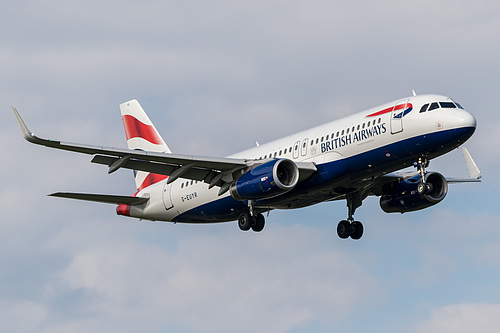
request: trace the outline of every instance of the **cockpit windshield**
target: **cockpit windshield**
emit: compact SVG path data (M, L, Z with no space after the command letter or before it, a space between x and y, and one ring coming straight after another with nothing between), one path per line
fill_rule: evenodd
M456 108L463 109L461 105L455 102L447 101L449 102L434 102L425 104L421 107L420 112L421 113L434 110L441 108L446 109L452 108Z

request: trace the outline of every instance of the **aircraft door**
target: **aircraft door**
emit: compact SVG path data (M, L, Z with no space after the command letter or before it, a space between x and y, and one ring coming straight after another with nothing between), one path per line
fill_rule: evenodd
M307 138L302 141L301 150L301 156L303 156L303 157L307 155L307 148L308 144L308 140Z
M406 99L407 100L398 101L395 105L391 114L391 134L395 134L403 131L403 120L404 112L406 109L408 100Z
M169 184L167 184L166 181L163 190L163 195L162 193L163 198L163 202L166 210L168 210L174 207L174 206L171 199L171 191L173 183Z
M299 157L300 151L299 153L300 145L300 141L298 141L294 144L293 151L293 158L296 159Z

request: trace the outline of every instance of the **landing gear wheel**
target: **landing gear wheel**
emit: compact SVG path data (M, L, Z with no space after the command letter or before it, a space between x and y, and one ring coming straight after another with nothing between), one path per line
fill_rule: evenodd
M352 227L350 222L346 220L341 220L343 221L340 221L337 227L337 232L339 237L343 239L345 239L349 237L351 235L352 231Z
M433 185L429 183L419 183L417 187L417 191L419 195L430 194L433 190Z
M239 228L243 231L248 231L252 226L253 222L251 217L249 213L243 213L239 216L238 221Z
M265 225L265 219L263 215L259 213L253 218L254 220L254 222L252 226L251 227L254 232L259 232L263 230Z
M426 190L426 188L425 184L421 182L421 183L418 184L417 189L418 194L421 195L425 194Z
M362 223L358 221L354 221L351 225L352 227L352 231L350 237L355 240L357 240L361 238L362 237L364 228Z

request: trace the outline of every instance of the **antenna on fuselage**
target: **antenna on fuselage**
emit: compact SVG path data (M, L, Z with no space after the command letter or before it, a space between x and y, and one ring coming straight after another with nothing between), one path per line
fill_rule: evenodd
M417 95L415 91L416 90L412 90L413 96L416 96Z

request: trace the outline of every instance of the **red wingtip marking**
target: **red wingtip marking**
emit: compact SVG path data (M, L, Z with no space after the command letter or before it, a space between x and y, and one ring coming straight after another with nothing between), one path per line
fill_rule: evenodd
M144 139L154 144L158 145L163 144L163 141L156 131L152 125L147 125L143 123L134 117L130 115L123 115L122 118L124 126L127 139L128 140L132 138L139 137Z

